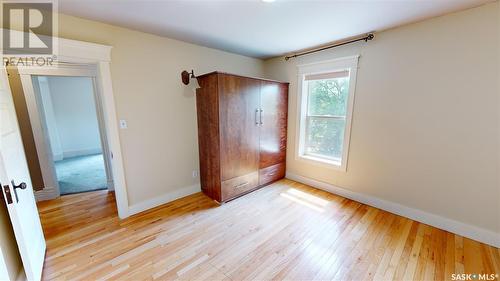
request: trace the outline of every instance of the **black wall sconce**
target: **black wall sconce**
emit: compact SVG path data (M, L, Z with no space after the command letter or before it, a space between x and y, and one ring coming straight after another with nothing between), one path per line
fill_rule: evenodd
M190 70L192 71L190 72L184 70L181 74L181 77L183 84L188 85L190 83L190 79L192 78L196 78L196 76L194 74L194 70Z

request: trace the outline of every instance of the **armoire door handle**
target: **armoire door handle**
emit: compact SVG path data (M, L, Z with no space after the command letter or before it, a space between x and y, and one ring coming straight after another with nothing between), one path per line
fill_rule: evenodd
M248 182L243 182L245 183L241 183L233 187L236 189L239 189L244 187L250 183Z
M259 112L259 109L256 109L255 112L255 117L254 115L255 119L255 125L259 125L258 117L257 116Z
M258 110L260 111L260 123L259 121L260 125L263 125L262 117L263 109Z

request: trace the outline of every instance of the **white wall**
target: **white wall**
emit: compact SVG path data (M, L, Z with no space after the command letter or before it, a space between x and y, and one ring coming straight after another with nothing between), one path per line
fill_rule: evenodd
M63 150L61 144L60 138L53 106L52 101L50 90L47 77L39 77L35 80L34 85L35 91L38 92L41 99L41 103L43 108L43 113L46 121L48 137L50 142L52 152L54 161L63 160Z
M40 92L49 91L53 114L51 114L50 105L47 107L48 102L44 105L48 126L51 143L54 154L61 150L64 158L99 153L102 151L101 146L98 123L94 98L93 82L91 78L85 77L44 77L47 81L48 89L44 89L41 82ZM53 155L58 159L57 155Z
M57 77L39 76L37 79L38 83L35 88L41 98L53 157L55 161L77 156L93 154L102 152L94 97L93 82L91 78L85 77Z
M455 222L467 231L481 233L483 240L496 241L500 244L500 206L499 155L500 132L499 121L499 3L495 3L378 33L372 42L355 44L286 61L282 57L266 61L265 68L268 77L291 82L290 86L287 173L341 187L364 198L379 199L435 215L447 222ZM348 56L361 54L359 65L347 172L341 172L309 164L296 159L294 154L297 110L297 65Z
M263 62L260 60L203 47L171 39L65 15L59 15L59 37L103 44L113 45L111 67L112 81L118 119L125 119L128 123L128 129L120 130L120 136L130 209L135 212L199 190L199 178L192 178L192 170L199 170L195 99L193 91L181 83L180 74L183 70L194 70L197 75L216 70L237 73L242 75L263 76Z

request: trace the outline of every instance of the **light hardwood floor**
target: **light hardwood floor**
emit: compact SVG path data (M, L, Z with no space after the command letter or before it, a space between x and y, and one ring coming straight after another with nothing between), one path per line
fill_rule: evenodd
M450 280L453 273L500 273L500 250L466 238L288 180L283 180L219 207L201 192L120 221L117 217L113 194L102 191L66 196L59 199L40 203L39 209L47 241L47 253L42 279L77 280L150 280L154 279L211 280L275 279L328 280Z

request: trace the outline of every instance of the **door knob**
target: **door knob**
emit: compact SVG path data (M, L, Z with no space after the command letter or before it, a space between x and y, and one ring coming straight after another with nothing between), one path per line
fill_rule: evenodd
M23 190L27 188L27 184L25 182L21 182L19 185L15 185L15 184L14 180L11 180L11 183L13 187L14 192L16 199L16 203L20 202L19 201L18 194L17 195L17 190L18 188Z
M11 182L14 189L15 189L19 188L23 190L27 188L27 184L25 182L21 182L19 185L15 185L15 183L13 179Z

